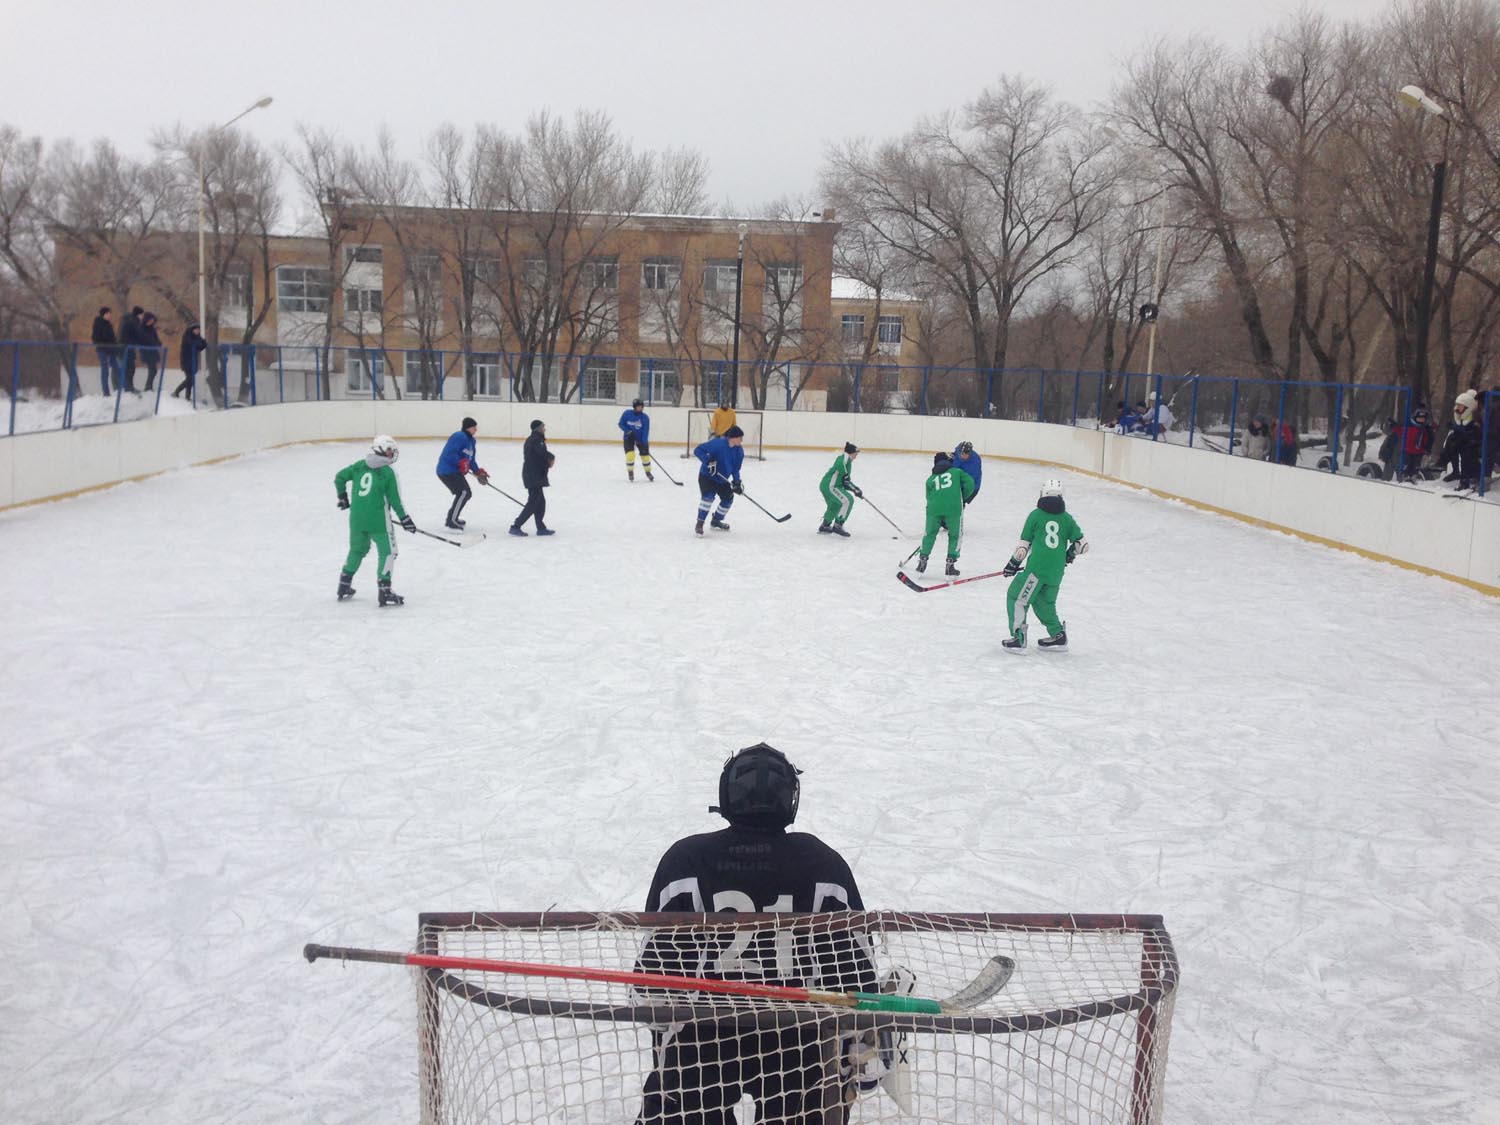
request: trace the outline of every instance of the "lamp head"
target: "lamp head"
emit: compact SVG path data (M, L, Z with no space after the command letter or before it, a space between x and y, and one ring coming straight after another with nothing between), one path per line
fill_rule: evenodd
M1419 108L1434 116L1444 116L1444 108L1417 85L1405 85L1397 93L1397 99L1400 104L1413 108Z

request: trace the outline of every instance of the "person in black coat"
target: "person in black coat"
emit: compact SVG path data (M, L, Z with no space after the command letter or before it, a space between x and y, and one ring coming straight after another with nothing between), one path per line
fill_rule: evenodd
M544 525L546 506L544 490L549 484L548 470L555 462L555 457L547 449L545 437L545 424L540 420L533 420L530 425L531 432L523 447L523 482L528 494L527 503L509 529L511 535L526 536L527 532L521 528L528 518L535 518L536 533L541 536L549 536L555 533Z
M200 354L208 347L197 323L193 323L184 331L179 348L179 363L184 376L182 381L172 393L173 398L186 391L185 397L191 402L194 395L195 376L199 368Z
M164 356L161 339L157 327L157 319L154 313L146 312L143 316L141 330L144 362L147 368L147 380L144 390L150 392L154 387L154 382L157 376L159 363L163 364Z
M119 350L115 329L111 319L112 311L110 307L102 306L92 324L91 338L100 366L102 393L106 396L112 394L111 373L117 386L123 385L122 370L120 365Z
M134 379L138 350L144 346L145 340L142 320L143 310L140 306L135 306L129 314L123 318L120 330L120 341L124 354L124 390L136 394Z

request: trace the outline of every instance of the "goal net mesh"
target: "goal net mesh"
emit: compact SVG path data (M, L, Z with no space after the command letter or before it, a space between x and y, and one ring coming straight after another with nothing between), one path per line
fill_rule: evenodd
M793 985L835 992L899 993L940 1000L958 995L996 955L1014 960L1014 972L1003 988L972 1006L938 1015L860 1011L824 1004L484 971L418 969L422 1121L432 1123L777 1122L1159 1122L1177 964L1169 937L1156 916L913 914L881 911L812 915L568 914L423 914L418 953Z
M744 432L743 448L747 457L765 461L763 445L763 423L764 413L760 411L736 410L736 423ZM691 457L694 449L709 438L711 433L710 423L714 410L689 409L687 437L683 458Z

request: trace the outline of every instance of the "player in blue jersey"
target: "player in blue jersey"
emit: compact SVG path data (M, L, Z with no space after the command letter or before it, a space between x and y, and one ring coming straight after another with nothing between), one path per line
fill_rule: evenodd
M700 460L699 486L700 500L695 531L699 535L703 534L705 521L716 497L719 502L710 522L713 528L724 531L731 530L724 517L732 505L734 495L743 491L741 472L744 456L742 447L744 431L734 424L721 436L712 438L696 447L693 454Z
M638 398L633 401L631 408L622 413L618 425L622 432L628 478L632 482L635 478L634 470L636 451L640 452L642 464L647 481L654 481L651 457L649 449L650 417L644 411L644 402Z
M460 429L448 438L437 462L436 474L454 496L445 520L445 527L452 530L463 530L466 522L460 518L462 510L473 495L466 478L471 471L482 484L488 483L489 474L478 465L476 454L477 421L470 417L464 417Z
M963 497L963 504L966 506L976 498L980 491L982 480L982 461L980 455L974 450L972 442L963 441L955 449L952 456L953 468L961 470L971 477L974 483L974 490Z

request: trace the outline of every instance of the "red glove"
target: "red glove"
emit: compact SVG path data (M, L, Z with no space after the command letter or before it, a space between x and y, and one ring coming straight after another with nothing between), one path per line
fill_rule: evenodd
M490 475L487 471L480 468L476 468L475 473L476 477L482 485L488 483Z
M468 458L462 458L458 464L459 470L461 475L468 474L470 465Z

